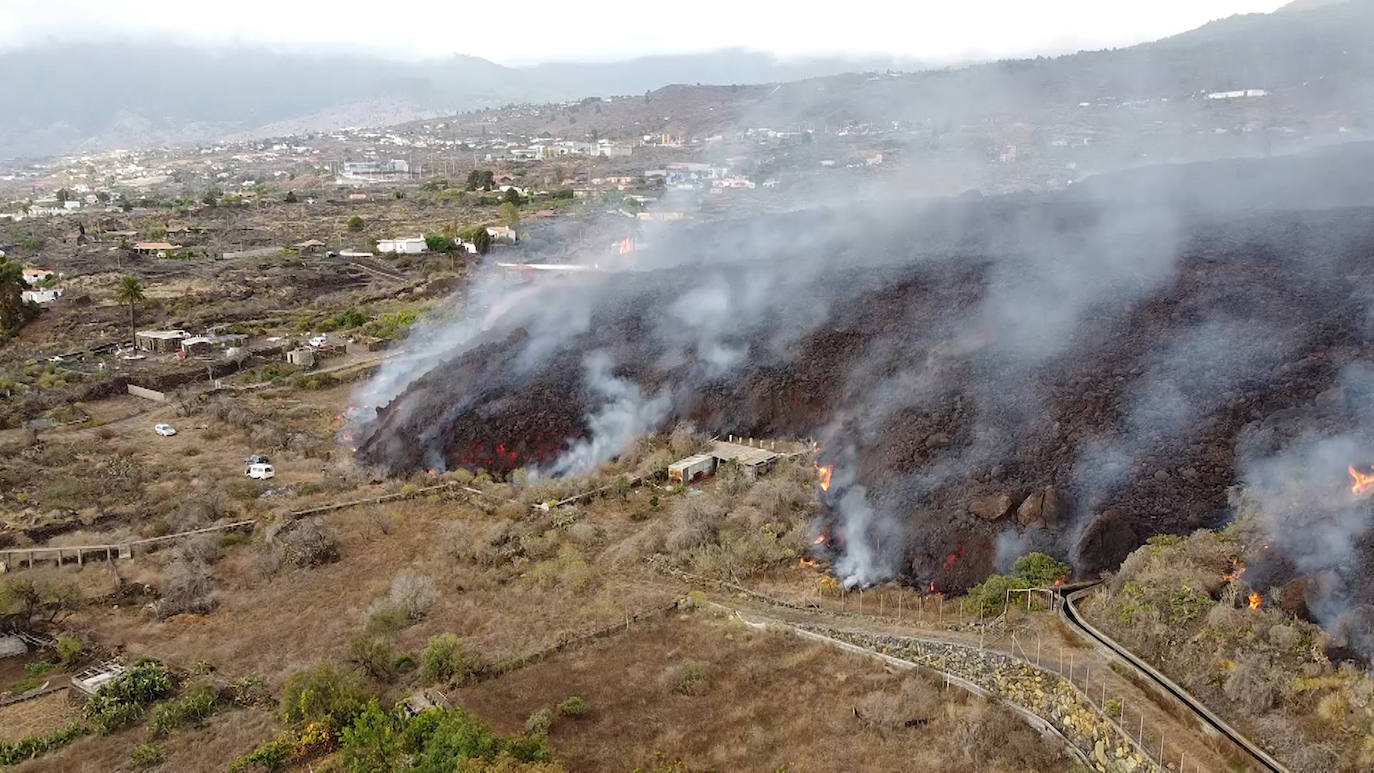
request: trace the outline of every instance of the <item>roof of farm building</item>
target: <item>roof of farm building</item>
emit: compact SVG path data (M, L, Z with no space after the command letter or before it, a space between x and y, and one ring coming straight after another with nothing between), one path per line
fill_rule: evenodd
M769 462L777 458L779 454L773 451L759 447L755 447L722 441L714 441L710 450L709 454L723 461L734 461L746 466L755 466Z

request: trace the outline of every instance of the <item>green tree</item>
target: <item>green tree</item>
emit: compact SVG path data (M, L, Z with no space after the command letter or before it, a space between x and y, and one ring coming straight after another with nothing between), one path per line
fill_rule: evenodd
M57 191L55 196L58 202L64 203L71 199L71 193L67 189L63 188Z
M139 279L132 275L126 275L121 280L115 291L115 297L118 302L128 304L129 308L130 327L131 339L135 333L135 306L145 299L144 289Z
M1067 579L1070 574L1070 567L1047 554L1040 552L1032 552L1016 560L1013 569L1014 574L1035 586L1047 586Z
M23 277L22 268L20 262L0 257L0 340L16 333L20 327L37 315L39 310L36 304L24 301L22 293L26 287Z
M283 689L280 708L282 720L287 724L295 726L314 721L323 721L336 731L352 723L353 719L362 711L369 696L361 684L349 674L342 673L327 665L295 673L287 681Z
M494 173L490 170L478 170L474 169L469 174L466 181L466 190L473 191L480 189L489 191L495 186Z
M519 225L520 219L520 214L517 205L509 201L505 201L500 207L500 214L506 225L513 229Z
M968 590L965 599L965 606L969 611L986 615L990 615L1001 611L1005 605L1008 591L1012 589L1022 589L1030 587L1030 583L1019 577L993 574L981 583Z
M518 191L515 187L510 187L504 193L503 198L505 202L517 205L523 203L523 199Z
M474 226L460 230L458 235L461 240L471 242L475 247L478 254L486 254L490 248L491 244L491 237L484 226Z
M401 731L395 718L381 707L375 698L370 700L351 725L343 729L341 736L341 758L346 768L357 773L370 773L374 771L387 771L397 769L403 753Z
M284 198L284 203L297 203L298 199L294 191L288 191Z
M451 252L454 247L453 239L443 234L435 233L429 233L424 236L427 248L432 252L441 253Z
M365 221L359 215L353 215L347 220L347 229L354 232L358 232L363 230L365 226Z

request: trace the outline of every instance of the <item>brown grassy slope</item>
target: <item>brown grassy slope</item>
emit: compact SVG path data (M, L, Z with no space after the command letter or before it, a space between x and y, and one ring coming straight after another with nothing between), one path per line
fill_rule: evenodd
M683 614L634 628L631 633L454 693L454 702L478 713L503 732L519 731L530 713L545 708L554 716L550 739L571 770L626 770L679 761L691 769L832 771L837 770L1063 770L1071 767L1054 744L1039 738L1017 718L956 691L943 692L939 685L913 672L894 672L876 661L775 632L759 631L700 612ZM678 668L691 661L705 667L706 689L694 696L673 689ZM559 717L555 706L571 694L586 698L591 710L580 718ZM905 721L927 719L924 727L905 728Z
M158 742L166 754L164 764L151 768L137 768L130 760L131 749L147 740L147 730L141 725L107 736L87 736L60 750L15 768L16 773L62 772L103 773L114 771L148 770L183 773L223 773L236 756L251 750L263 739L275 732L276 716L268 710L253 709L230 711L213 716L202 727L179 729Z
M1324 653L1329 636L1317 626L1295 618L1276 604L1282 594L1248 586L1246 574L1232 581L1225 578L1227 571L1235 572L1233 559L1263 548L1264 538L1243 518L1223 532L1199 531L1186 538L1162 537L1130 554L1106 589L1084 608L1093 623L1135 653L1155 665L1294 771L1374 770L1374 680L1352 664L1335 665ZM1262 608L1252 610L1246 598L1251 589L1261 595Z

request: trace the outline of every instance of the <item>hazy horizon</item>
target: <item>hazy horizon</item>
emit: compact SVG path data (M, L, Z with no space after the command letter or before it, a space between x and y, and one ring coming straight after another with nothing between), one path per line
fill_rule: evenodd
M1079 50L1126 46L1176 34L1233 14L1271 12L1285 4L1280 0L1172 0L1129 7L1078 0L1053 0L1038 4L977 0L956 5L928 2L879 4L837 34L836 19L774 3L738 4L704 0L691 15L660 11L620 0L599 4L591 11L535 0L512 12L453 7L420 0L397 0L389 5L385 23L379 26L370 5L350 0L325 5L244 0L231 9L199 8L171 0L114 0L95 5L79 0L12 0L0 12L0 53L37 47L88 43L171 44L210 49L260 46L277 52L327 54L356 53L396 60L442 60L456 55L480 57L513 68L563 61L608 62L664 54L697 54L735 49L771 55L783 61L823 58L889 58L939 66L1008 57L1063 54Z

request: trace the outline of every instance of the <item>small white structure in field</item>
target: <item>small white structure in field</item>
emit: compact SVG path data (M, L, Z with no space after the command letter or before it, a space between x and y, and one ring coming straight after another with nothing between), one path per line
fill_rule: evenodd
M315 360L314 348L306 347L302 347L287 352L287 362L292 365L304 368L310 368L314 366Z
M422 236L379 240L377 247L378 251L384 253L407 254L419 254L426 251L426 242Z
M63 289L59 288L47 288L49 289L29 290L25 290L21 291L21 297L24 302L32 302L38 304L42 304L51 303L63 295Z
M697 454L678 461L668 466L667 471L669 481L685 485L699 478L705 477L714 473L717 465L716 457L710 454Z
M71 678L72 687L88 695L94 695L100 687L116 678L127 670L126 666L116 661L110 661L100 665L91 667L84 670Z

